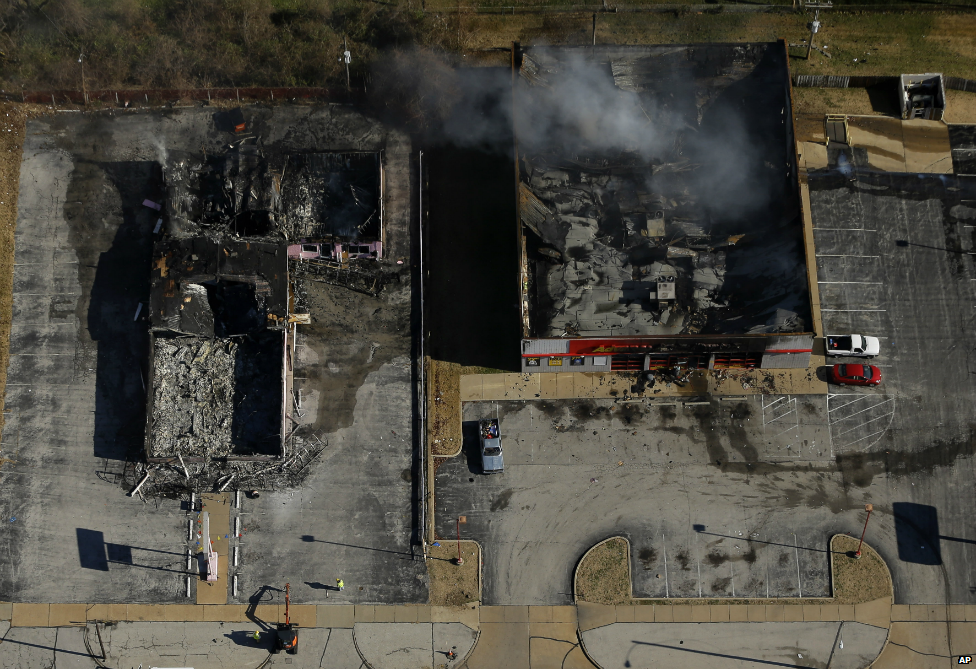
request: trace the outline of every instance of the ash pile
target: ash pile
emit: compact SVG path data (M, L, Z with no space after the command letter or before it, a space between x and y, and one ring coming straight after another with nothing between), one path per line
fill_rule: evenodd
M192 459L212 459L233 456L279 456L281 449L281 342L279 333L270 332L259 335L230 339L190 337L154 337L154 346L151 425L149 458L182 457Z
M528 49L522 57L519 92L519 213L525 231L531 335L535 337L795 333L809 328L810 312L797 183L793 155L785 56L773 45L576 48L544 47Z

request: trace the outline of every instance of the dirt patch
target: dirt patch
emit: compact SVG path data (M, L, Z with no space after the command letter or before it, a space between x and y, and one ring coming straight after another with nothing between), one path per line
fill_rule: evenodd
M425 362L427 371L427 438L431 454L443 456L454 456L460 451L463 441L461 423L460 378L462 367L458 364L426 358Z
M12 285L15 250L14 239L16 224L20 169L25 131L25 113L19 106L9 103L0 103L0 434L4 423L2 414L9 357L9 341L12 312Z
M970 124L976 124L976 93L953 90L946 90L946 109L944 119L945 123Z
M630 544L622 538L613 538L590 551L577 566L575 577L575 593L578 600L595 603L611 605L632 603L628 553Z
M831 541L833 576L834 603L843 604L853 604L870 601L893 595L893 589L890 574L884 562L874 549L866 544L861 546L861 559L854 559L847 554L856 550L858 546L858 539L850 536L836 535Z
M464 565L458 566L454 561L458 557L457 543L446 541L440 546L429 546L427 566L430 583L430 605L460 607L467 603L480 600L480 552L478 544L464 540L460 544Z

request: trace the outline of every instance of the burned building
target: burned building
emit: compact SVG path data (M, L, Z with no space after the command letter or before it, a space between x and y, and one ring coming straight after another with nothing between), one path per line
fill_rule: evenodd
M264 145L260 135L237 136L219 152L169 155L165 171L167 197L162 211L157 224L151 277L149 385L147 395L146 455L152 461L233 459L248 460L285 456L289 433L296 324L308 322L308 314L294 314L296 298L290 282L289 256L298 270L308 261L328 264L333 271L348 272L348 263L382 259L383 235L382 151L291 152ZM288 253L292 249L316 249L316 253Z
M812 350L813 327L792 123L789 73L785 44L769 44L626 47L538 47L522 51L515 92L521 265L522 371L530 372L645 370L661 368L806 367Z
M152 460L181 457L186 461L220 458L280 457L283 452L288 397L290 393L294 324L289 322L288 260L283 244L199 236L165 239L155 243L150 301L150 391L147 395L147 456Z
M222 154L190 156L174 160L166 175L170 196L166 205L170 228L179 235L201 234L206 231L246 238L293 242L322 242L336 244L372 245L380 250L377 258L382 257L383 227L382 152L331 152L287 153L263 149L254 138L244 138L232 145Z

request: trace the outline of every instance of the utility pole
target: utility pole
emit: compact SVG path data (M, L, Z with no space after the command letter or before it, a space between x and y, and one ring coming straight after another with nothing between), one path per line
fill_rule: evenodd
M867 525L870 518L871 513L873 510L873 505L869 503L865 505L865 510L867 511L867 515L864 527L859 543L858 548L854 554L854 559L861 559L861 548L863 544L863 539L866 532Z
M597 18L597 14L593 12L592 19L592 45L595 46L596 44L596 38Z
M347 92L351 90L350 81L350 74L349 65L351 61L351 54L349 50L348 50L346 37L344 35L343 40L343 60L345 64L346 79L347 87Z
M832 2L827 2L822 4L806 4L806 8L815 8L815 13L814 20L806 25L810 31L811 31L806 55L808 61L812 50L815 37L819 30L821 25L819 21L819 9L828 9L832 7Z
M465 563L461 554L460 541L460 530L459 528L461 523L466 523L466 516L459 516L457 520L457 541L458 555L456 563L459 567Z
M78 62L81 64L81 79L83 94L84 105L87 106L88 104L88 99L85 79L84 70L84 55L83 50L79 56Z

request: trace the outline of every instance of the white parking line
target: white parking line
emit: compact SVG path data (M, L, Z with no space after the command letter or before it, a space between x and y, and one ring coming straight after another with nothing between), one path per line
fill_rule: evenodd
M842 254L817 254L816 258L817 257L842 257L865 258L881 258L877 255L864 255Z
M818 281L818 284L846 284L869 285L881 285L883 282L871 282L849 281Z
M886 312L886 309L821 309L821 312Z
M833 231L855 231L872 232L876 232L876 229L849 228L831 229L833 228L823 228L815 227L814 230Z
M838 420L837 422L850 419L852 417L871 410L884 405L890 402L894 402L894 398L890 398L886 400L875 405L871 406L866 409L860 410L855 413ZM847 406L852 403L848 403L843 406Z
M864 422L860 423L854 427L841 433L836 436L840 437L857 429L873 422L890 416L894 413L894 409L891 412Z

